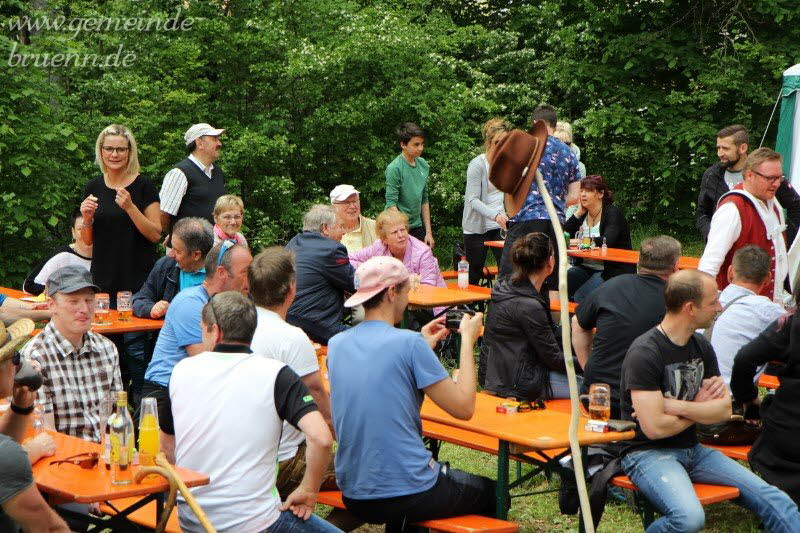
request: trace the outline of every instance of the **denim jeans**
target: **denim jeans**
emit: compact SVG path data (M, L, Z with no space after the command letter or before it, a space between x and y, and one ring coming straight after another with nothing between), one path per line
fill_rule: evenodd
M557 399L570 398L568 379L566 373L551 370L549 373L549 377L552 394L552 399ZM576 375L577 387L579 391L583 381L583 377L579 375Z
M737 487L741 494L736 503L754 512L763 522L766 530L773 533L797 531L800 526L800 514L796 505L783 491L767 483L758 476L716 450L698 444L688 448L669 448L649 449L631 452L621 460L624 471L649 501L662 515L647 528L646 532L696 532L704 527L705 515L692 487L693 482Z
M341 530L337 528L318 516L312 514L308 520L304 520L296 516L289 510L282 511L277 521L272 524L266 531L266 533L278 532L283 533L291 533L295 532L302 533L341 533Z
M570 267L567 273L568 279L568 286L569 300L578 303L582 301L603 283L602 275L602 271L592 269L581 264Z

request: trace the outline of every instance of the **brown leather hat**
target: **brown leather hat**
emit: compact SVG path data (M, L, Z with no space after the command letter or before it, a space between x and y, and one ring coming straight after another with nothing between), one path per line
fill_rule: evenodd
M542 120L536 120L528 133L521 130L513 130L498 142L493 152L490 162L489 180L497 189L505 193L505 206L506 212L509 217L515 216L523 205L528 194L545 147L548 134L546 123Z

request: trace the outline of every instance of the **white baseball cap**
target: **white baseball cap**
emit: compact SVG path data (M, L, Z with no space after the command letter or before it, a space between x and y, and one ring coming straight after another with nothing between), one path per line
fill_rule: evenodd
M192 126L187 130L184 136L185 142L187 146L202 136L220 136L226 129L217 129L206 123L200 123Z
M354 194L361 194L352 185L346 184L340 184L333 189L330 193L331 202L341 202L345 200L349 197Z

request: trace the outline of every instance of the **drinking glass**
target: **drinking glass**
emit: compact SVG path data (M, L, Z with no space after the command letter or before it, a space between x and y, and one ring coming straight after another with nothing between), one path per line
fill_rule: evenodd
M409 278L410 282L410 288L412 292L414 292L418 290L420 286L421 280L421 276L420 274L412 273Z
M610 419L611 390L609 385L604 383L593 383L589 389L589 394L584 394L579 396L579 403L582 413L590 419L606 422ZM588 399L589 403L588 412L584 409L582 399Z
M110 302L109 295L106 293L97 293L95 297L95 318L91 325L96 326L108 326L112 324L109 320Z
M118 319L121 321L132 321L132 295L131 291L119 291L117 294L117 303Z

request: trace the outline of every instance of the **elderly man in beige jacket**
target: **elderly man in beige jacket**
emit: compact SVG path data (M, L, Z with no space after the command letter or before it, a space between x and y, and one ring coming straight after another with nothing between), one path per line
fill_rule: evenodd
M341 241L349 253L354 253L372 244L377 238L375 220L361 215L360 194L352 185L342 184L335 187L330 193L330 198L338 219L344 224L345 233Z

